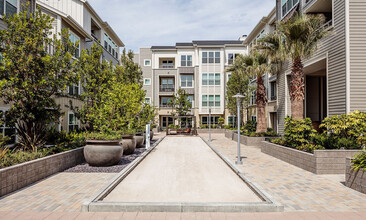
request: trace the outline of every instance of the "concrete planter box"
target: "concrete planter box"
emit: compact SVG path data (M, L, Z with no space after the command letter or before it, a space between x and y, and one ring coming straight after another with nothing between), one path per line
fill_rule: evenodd
M231 130L225 129L225 137L231 139L233 139L233 135L235 132L235 130Z
M0 197L24 187L28 185L36 182L51 175L64 170L81 163L84 162L83 147L79 148L38 159L9 167L0 169Z
M265 140L266 137L252 137L241 135L240 138L240 143L245 145L248 146L254 146L259 147L261 146L261 142ZM233 136L233 140L237 142L238 137L236 132L235 134L234 132Z
M346 186L358 191L366 194L366 171L363 171L363 169L359 169L358 171L351 170L351 164L352 166L351 158L346 158L346 165L345 184Z
M225 131L225 129L221 129L213 128L211 129L211 133L224 133ZM209 133L209 129L197 129L197 132L198 134Z
M362 151L360 150L315 150L313 154L282 146L274 144L269 142L263 141L261 144L261 152L269 155L303 169L316 174L345 174L346 158L352 157Z

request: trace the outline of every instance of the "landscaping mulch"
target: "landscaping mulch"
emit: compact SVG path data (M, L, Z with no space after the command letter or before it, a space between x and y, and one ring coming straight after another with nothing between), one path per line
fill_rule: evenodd
M136 148L136 149L133 154L129 155L123 155L120 162L116 165L107 167L97 167L89 166L89 164L85 162L81 164L77 165L66 170L63 172L83 173L117 173L121 171L133 161L141 155L145 150L145 148Z

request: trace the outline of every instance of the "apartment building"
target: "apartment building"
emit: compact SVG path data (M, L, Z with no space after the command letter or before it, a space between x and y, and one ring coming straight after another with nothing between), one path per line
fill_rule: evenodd
M143 87L146 91L146 97L145 101L152 104L158 108L158 124L160 129L164 129L174 122L171 114L173 110L168 104L173 95L180 88L184 89L189 95L189 99L192 104L192 110L189 114L196 116L197 124L204 125L209 123L209 111L211 108L211 120L212 124L217 124L219 116L225 118L225 124L232 123L233 117L225 107L225 92L226 84L231 74L226 72L226 68L232 64L237 54L247 54L247 47L244 43L245 36L238 40L222 41L194 41L187 43L178 43L174 46L154 46L147 48L140 48L139 53L135 55L135 62L141 65L143 72Z
M278 123L277 114L277 75L272 73L266 73L263 77L265 88L266 86L266 91L268 102L265 107L266 115L267 127L272 128L277 132L277 121ZM254 28L245 40L244 42L248 47L249 53L253 47L257 44L257 40L266 34L274 31L276 22L276 12L275 7L269 14L261 19ZM254 90L250 98L248 116L250 116L245 118L256 121L257 118L256 113L256 95ZM251 86L256 87L256 79L251 80Z
M332 30L333 34L325 38L319 45L317 50L312 57L304 61L305 85L304 115L312 119L315 129L325 117L340 114L348 113L357 110L366 111L366 0L276 0L276 8L277 20L289 19L296 12L307 14L324 14L326 21L324 27ZM291 114L291 103L289 93L290 71L291 73L290 65L287 63L277 77L278 96L277 101L278 130L283 133L284 125L283 118Z

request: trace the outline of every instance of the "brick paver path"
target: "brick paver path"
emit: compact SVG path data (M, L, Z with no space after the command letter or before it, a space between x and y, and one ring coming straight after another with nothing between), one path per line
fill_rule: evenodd
M241 145L241 149L243 165L237 166L245 175L248 179L257 184L273 197L277 201L284 205L286 211L366 211L366 195L344 186L345 175L317 175L304 170L265 154L261 153L260 148ZM212 144L229 159L234 163L236 157L237 143L225 137L224 134L212 134L213 139ZM208 139L208 134L202 134L204 138Z

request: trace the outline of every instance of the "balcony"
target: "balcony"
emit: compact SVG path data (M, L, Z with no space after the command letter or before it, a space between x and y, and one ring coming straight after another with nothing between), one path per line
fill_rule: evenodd
M175 86L173 85L160 85L160 92L174 92L175 90Z
M162 69L174 69L175 67L175 59L173 58L160 58L159 61L159 68Z

